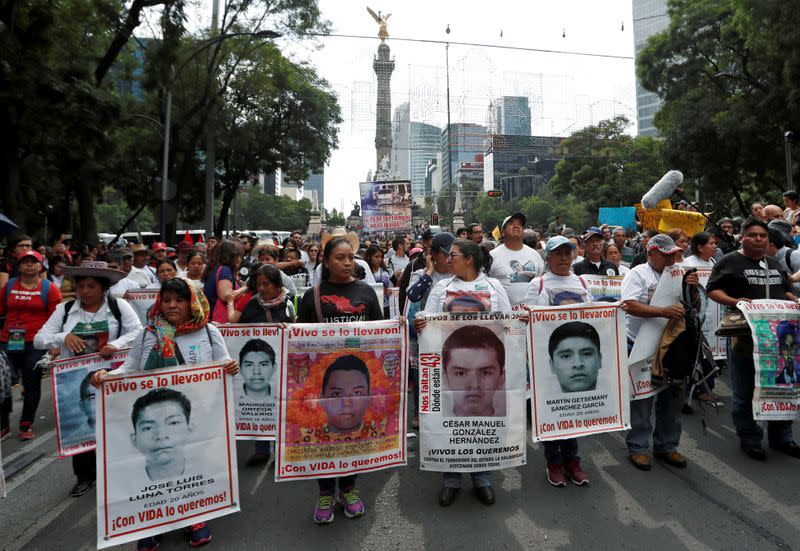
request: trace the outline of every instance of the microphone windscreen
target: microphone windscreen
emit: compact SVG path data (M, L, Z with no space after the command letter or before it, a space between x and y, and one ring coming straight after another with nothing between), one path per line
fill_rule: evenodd
M677 170L671 170L664 175L642 198L642 206L645 208L655 208L661 201L670 197L682 184L684 179L682 173Z

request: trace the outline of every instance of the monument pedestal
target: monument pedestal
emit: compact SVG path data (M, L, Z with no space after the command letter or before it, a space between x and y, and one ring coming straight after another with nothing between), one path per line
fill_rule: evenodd
M453 226L452 231L455 235L455 232L460 228L465 227L464 214L462 207L461 196L460 190L456 192L455 206L453 214Z
M314 209L310 211L310 218L307 230L307 235L321 235L322 231L322 227L321 214L319 210Z

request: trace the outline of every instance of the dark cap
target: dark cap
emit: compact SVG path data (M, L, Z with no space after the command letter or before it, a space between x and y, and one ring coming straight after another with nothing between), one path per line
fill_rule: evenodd
M438 233L434 236L430 246L432 251L439 251L449 253L452 245L456 239L454 235L448 232L442 232Z

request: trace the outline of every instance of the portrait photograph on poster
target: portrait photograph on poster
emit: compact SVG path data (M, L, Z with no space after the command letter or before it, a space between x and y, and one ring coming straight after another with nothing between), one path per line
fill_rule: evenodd
M501 469L525 463L526 324L515 313L425 314L425 329L419 334L420 466L423 470L447 472L466 472Z
M279 391L279 381L278 372L283 352L283 341L284 329L278 325L262 324L225 324L219 326L230 356L239 362L240 371L233 379L233 395L236 423L236 438L242 440L274 440L277 433L277 407Z
M106 377L97 399L98 439L97 452L98 548L134 541L238 511L239 507L231 384L221 364L209 364L190 368L180 367Z
M286 350L280 373L279 436L277 446L276 480L338 476L381 469L406 464L406 374L403 368L407 355L407 327L396 320L339 324L334 327L326 324L306 324L289 327L287 331Z
M535 306L531 309L532 322L529 328L529 348L533 397L531 402L533 441L552 440L627 429L630 425L627 352L625 338L625 317L618 303L583 303L557 307Z

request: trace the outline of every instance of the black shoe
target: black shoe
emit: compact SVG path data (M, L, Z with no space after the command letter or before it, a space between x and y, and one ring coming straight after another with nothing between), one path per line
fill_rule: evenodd
M682 414L688 414L686 415L692 414L694 413L694 409L687 401L682 407L682 411L681 409Z
M491 505L495 503L495 493L492 486L483 486L479 487L473 488L473 492L476 496L483 504L487 505Z
M71 492L71 497L79 497L89 492L89 491L94 485L96 481L83 481L77 483L73 488Z
M778 451L786 454L796 458L800 458L800 445L799 445L793 441L792 441L776 446L770 445L770 447Z
M766 461L766 454L763 449L759 446L753 446L742 446L742 449L746 455L752 459L759 461Z
M439 499L438 499L440 506L445 507L451 505L456 499L459 492L459 488L442 487L439 494Z

